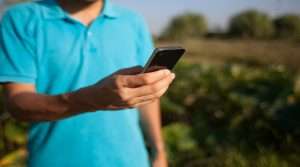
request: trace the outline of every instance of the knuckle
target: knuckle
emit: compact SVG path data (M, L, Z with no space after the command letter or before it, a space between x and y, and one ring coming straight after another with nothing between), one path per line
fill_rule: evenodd
M153 92L158 92L159 91L161 87L160 84L154 84L154 86L153 84L151 88Z
M149 91L153 93L154 92L156 92L156 89L154 85L152 85L148 87Z
M122 101L127 101L129 98L128 91L126 89L122 88L118 90L120 98Z
M118 75L116 75L114 76L115 86L119 89L121 89L123 86L123 80L122 76Z
M135 104L132 100L128 100L127 102L126 100L126 104L129 108L133 108L135 105Z
M156 98L160 98L165 92L166 91L161 91L156 94Z
M150 77L146 75L146 77L145 75L142 79L145 84L151 84L151 78Z

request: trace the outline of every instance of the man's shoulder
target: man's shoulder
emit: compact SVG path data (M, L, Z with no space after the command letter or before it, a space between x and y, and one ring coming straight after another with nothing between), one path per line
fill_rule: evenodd
M37 16L37 13L39 10L38 4L35 2L22 2L24 3L20 3L10 6L5 12L4 17L5 19L5 15L7 17L17 18L20 18L19 22L27 18L28 17L33 18Z
M22 3L19 3L11 6L5 11L1 21L1 27L7 30L14 28L14 31L21 33L31 32L31 31L35 26L37 22L37 18L39 18L40 14L40 9L39 5L35 2L26 2Z

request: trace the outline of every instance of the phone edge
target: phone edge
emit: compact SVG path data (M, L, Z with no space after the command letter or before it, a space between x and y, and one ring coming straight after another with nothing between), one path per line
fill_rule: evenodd
M161 51L172 50L183 50L183 55L184 55L186 51L187 50L179 46L175 46L177 47L159 47L155 48L147 62L145 66L144 64L143 71L140 73L145 73L152 61L156 54Z
M160 51L159 48L155 48L153 52L152 53L152 54L148 60L146 64L147 65L144 65L142 73L145 73L146 72L146 68L147 70L149 66L156 54Z

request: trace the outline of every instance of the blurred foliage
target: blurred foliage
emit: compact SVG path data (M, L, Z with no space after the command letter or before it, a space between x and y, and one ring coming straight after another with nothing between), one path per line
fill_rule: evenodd
M164 125L163 134L166 141L168 156L172 167L254 167L293 167L300 166L300 111L300 75L281 66L258 67L252 64L227 64L215 66L182 63L177 66L176 70L177 78L162 101ZM1 121L0 152L0 166L7 167L24 166L26 154L25 148L26 142L26 125L7 118Z
M170 161L172 166L188 166L193 167L202 166L249 167L255 166L259 167L300 166L300 160L295 158L300 156L300 145L299 141L300 135L300 111L299 81L296 74L280 66L274 67L254 67L247 65L229 64L219 67L204 66L198 65L182 64L176 69L177 79L168 92L162 103L163 107L164 131L168 148Z
M186 13L188 14L180 15L172 19L169 25L163 33L160 38L162 39L173 40L178 40L194 38L200 38L204 36L207 32L208 27L207 26L207 22L204 16L203 16L199 14L191 13Z
M2 94L2 90L0 86L0 167L20 167L24 166L25 163L26 151L25 147L26 143L26 134L27 124L18 122L11 118L10 118L8 113L4 111Z
M276 29L276 36L280 38L287 38L296 39L300 39L300 16L290 14L292 15L285 15L278 18L274 20L274 24Z
M174 123L169 125L164 128L164 134L163 134L166 141L164 142L168 143L167 153L170 161L178 166L185 166L186 163L192 160L197 158L202 155L201 151L198 148L197 144L195 140L192 136L192 131L191 127L183 123L178 123Z
M271 39L275 37L282 39L293 39L300 40L300 16L293 14L288 14L278 17L273 20L265 13L255 10L247 10L235 15L231 18L227 32L222 32L222 30L214 31L209 32L208 28L208 24L205 16L199 14L193 13L188 13L174 17L170 22L167 27L160 35L158 39L166 41L174 41L189 39L198 39L204 37L211 38L209 37L217 38L215 37L224 38L233 38L231 37L240 38L263 39Z
M26 161L25 163L26 159L27 153L25 148L21 148L8 154L4 157L1 159L0 164L1 167L25 167Z
M241 13L235 16L230 20L229 31L229 35L232 36L237 37L250 38L263 39L272 37L274 32L274 26L272 22L272 21L267 14L254 10L250 10Z

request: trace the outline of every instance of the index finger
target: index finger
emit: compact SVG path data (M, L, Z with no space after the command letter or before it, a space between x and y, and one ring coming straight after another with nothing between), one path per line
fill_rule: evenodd
M142 86L151 84L156 82L170 75L171 74L170 70L164 69L162 70L155 71L153 72L143 73L136 75L132 75L124 76L125 85L131 88L134 88Z

